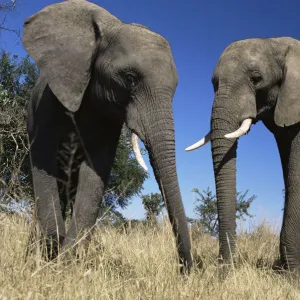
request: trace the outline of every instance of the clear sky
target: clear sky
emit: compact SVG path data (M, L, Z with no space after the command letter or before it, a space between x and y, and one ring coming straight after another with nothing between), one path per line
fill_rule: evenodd
M280 1L258 0L247 1L229 0L200 1L195 0L93 0L94 3L100 5L125 22L133 22L140 23L161 34L169 40L173 53L179 75L179 83L173 105L175 121L177 166L181 191L187 215L193 218L193 212L195 197L190 190L194 188L205 189L209 186L215 191L210 144L193 152L184 152L185 148L197 141L208 132L210 125L210 116L213 99L213 91L211 83L211 76L218 58L226 46L234 41L247 38L289 36L300 39L300 23L299 18L300 4L299 0ZM253 126L249 135L242 137L239 142L237 164L237 187L238 191L249 189L250 193L258 196L253 205L251 211L256 216L255 224L265 219L273 223L280 225L282 215L283 201L282 191L283 187L282 171L277 148L272 134L268 132L261 122ZM13 28L21 28L25 18L38 11L45 6L60 1L46 0L20 0L16 11L8 16L6 26ZM2 33L0 37L0 47L22 56L26 54L21 44L17 44L17 40L12 34ZM138 218L143 218L144 212L141 200L136 198L124 213L125 217ZM143 192L147 193L159 191L151 169L150 179L145 182ZM150 166L146 157L146 164Z

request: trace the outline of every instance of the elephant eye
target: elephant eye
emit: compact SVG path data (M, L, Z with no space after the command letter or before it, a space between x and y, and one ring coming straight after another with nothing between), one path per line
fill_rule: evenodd
M217 81L215 81L211 84L213 84L213 87L215 94L218 90L219 86L219 82Z
M254 85L258 85L263 79L260 73L256 72L253 72L251 75L251 81Z
M211 81L213 86L214 92L216 93L219 87L219 80L217 78L213 77Z
M135 88L137 85L137 78L132 74L126 74L126 87L130 89Z

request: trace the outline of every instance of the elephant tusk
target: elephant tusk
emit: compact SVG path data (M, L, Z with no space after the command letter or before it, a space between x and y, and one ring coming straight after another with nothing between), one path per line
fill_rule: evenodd
M239 129L231 133L225 135L225 138L238 138L245 134L249 131L250 128L252 123L252 119L248 118L243 121Z
M132 133L132 145L135 156L138 162L145 171L149 170L148 169L143 159L138 142L138 136L134 133Z
M186 148L185 151L191 151L196 149L204 145L209 142L210 142L211 138L211 133L209 132L208 134L199 141L196 143Z

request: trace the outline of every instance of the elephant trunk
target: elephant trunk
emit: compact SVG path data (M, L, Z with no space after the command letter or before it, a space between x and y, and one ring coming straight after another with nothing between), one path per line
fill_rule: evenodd
M225 138L225 135L236 130L239 126L239 122L231 116L235 115L221 107L214 105L212 113L211 124L211 146L214 170L216 189L218 215L219 229L219 239L220 247L219 254L222 261L226 263L230 262L235 249L236 227L236 158L237 140ZM216 99L215 104L222 103L221 99Z
M127 126L140 137L148 151L151 165L153 169L155 177L165 202L169 217L175 235L181 266L181 271L185 269L189 270L192 264L190 237L185 213L181 197L177 176L175 156L175 148L174 125L172 109L172 94L165 92L159 95L156 92L155 97L149 99L145 105L145 101L139 101L131 102L127 110Z
M189 232L185 213L181 197L177 175L175 157L175 150L174 127L171 107L169 110L165 110L161 113L151 114L153 118L146 131L146 146L149 153L151 166L153 167L155 177L158 183L165 202L169 217L176 240L179 256L182 264L189 269L191 267L192 261L190 250L191 249Z

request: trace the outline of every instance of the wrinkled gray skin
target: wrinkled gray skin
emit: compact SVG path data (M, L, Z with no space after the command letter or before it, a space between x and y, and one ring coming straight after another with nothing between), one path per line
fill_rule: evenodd
M220 245L220 256L224 262L230 262L231 253L234 253L236 233L235 200L236 190L236 159L237 139L226 139L224 135L237 130L245 118L253 118L253 124L261 120L273 134L277 143L282 164L285 187L285 203L283 224L280 237L280 250L282 266L297 272L300 271L300 136L300 42L294 39L284 37L282 38L260 39L252 39L242 40L231 44L223 52L216 66L212 79L215 92L211 121L212 154L214 167L220 229L219 237Z
M175 149L172 101L177 85L177 73L170 47L166 39L141 25L124 23L99 6L82 0L71 0L49 6L25 20L23 43L30 56L37 62L41 75L34 89L29 107L28 132L31 144L30 152L33 169L34 192L38 200L38 217L43 231L46 235L64 248L74 245L78 233L89 230L95 223L106 182L112 166L123 122L142 139L149 153L151 164L161 191L165 196L168 211L175 235L181 262L189 269L191 265L190 242L187 224L178 184L175 161ZM61 187L66 178L61 161L57 158L64 142L70 142L69 136L72 132L77 134L77 140L81 140L81 148L77 150L82 158L71 167L78 170L72 174L72 188L68 186ZM73 187L77 188L71 223L67 233L64 222L64 213L61 209L59 194L63 197L71 193Z

